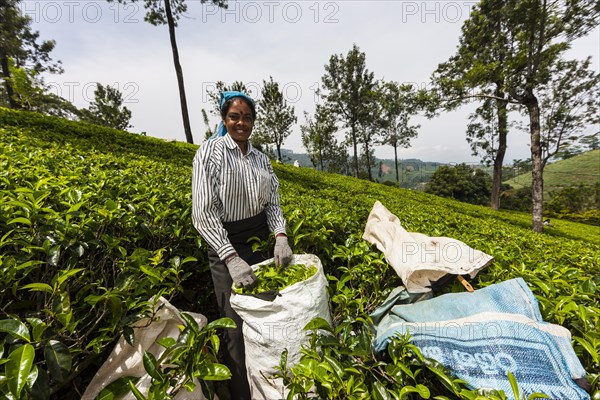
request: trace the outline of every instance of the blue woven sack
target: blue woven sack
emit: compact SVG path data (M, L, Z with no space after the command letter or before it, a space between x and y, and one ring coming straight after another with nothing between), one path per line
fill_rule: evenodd
M372 315L377 333L373 345L376 352L384 352L390 340L396 335L410 334L412 343L419 347L425 356L436 360L446 367L457 377L465 381L472 388L503 390L508 398L514 398L507 375L508 370L514 375L522 392L526 397L533 393L540 392L558 400L585 400L591 397L573 381L585 377L585 371L572 348L570 331L560 326L544 322L540 313L537 301L524 281L519 278L482 288L472 293L452 293L414 303L390 306L388 301Z

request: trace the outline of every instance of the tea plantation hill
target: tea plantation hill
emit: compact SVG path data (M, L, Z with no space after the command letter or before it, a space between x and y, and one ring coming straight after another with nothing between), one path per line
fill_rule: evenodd
M205 246L191 224L191 165L197 146L183 143L172 143L84 123L0 108L0 318L18 320L36 334L25 339L22 329L16 341L34 343L38 371L52 370L47 380L55 398L77 399L122 332L131 333L125 327L149 309L146 300L159 293L183 310L203 313L210 321L216 318L211 279L205 255ZM361 239L366 219L376 199L398 216L407 230L433 236L450 236L493 256L496 261L471 282L475 289L520 276L527 282L538 299L544 320L565 326L572 333L575 350L597 388L600 368L600 275L600 229L558 219L540 235L531 231L531 217L524 213L500 212L422 193L294 166L273 164L281 184L281 203L288 222L289 242L296 253L313 253L320 257L330 282L331 311L340 343L348 343L364 337L368 347L368 332L364 320L400 282L378 251ZM405 384L425 385L434 397L466 398L459 392L465 388L423 364L409 364L407 351L401 360L409 370L424 369L416 378L404 375ZM370 373L369 351L351 358L334 353L344 374L355 374L350 381L368 386L393 388L396 378ZM44 346L55 346L64 343L60 358L45 359ZM14 346L0 351L0 376L9 365L3 362ZM69 361L56 370L56 363L69 355ZM454 283L443 290L463 290ZM358 337L346 334L352 330L362 332Z
M592 186L600 184L600 149L596 149L572 157L547 164L544 170L544 191L546 196L565 187L581 185ZM506 181L506 183L517 189L527 186L531 186L531 172L518 175Z
M421 189L438 167L446 164L438 162L426 161L411 158L398 160L399 166L399 172L400 186L404 188L417 189ZM377 182L387 183L395 186L397 181L395 167L395 161L392 159L376 159L374 161L375 167L372 168L371 174ZM296 160L301 167L314 168L314 167L307 154L303 153L295 153L291 150L283 149L281 151L284 164L293 164Z

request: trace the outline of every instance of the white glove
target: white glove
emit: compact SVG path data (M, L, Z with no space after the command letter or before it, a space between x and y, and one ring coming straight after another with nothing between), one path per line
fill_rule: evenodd
M253 288L257 284L257 279L249 264L242 259L237 255L232 258L225 263L227 267L234 283L236 287L240 288L249 289Z
M287 236L277 236L276 239L274 251L274 261L276 266L287 266L291 262L293 254L288 242Z

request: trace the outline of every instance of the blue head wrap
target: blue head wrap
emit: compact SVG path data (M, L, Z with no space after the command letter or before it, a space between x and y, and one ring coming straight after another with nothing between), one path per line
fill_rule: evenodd
M255 105L255 101L246 94L242 92L236 91L222 91L220 97L220 109L222 110L224 104L229 100L236 97L242 97L246 99L253 105ZM218 127L216 132L212 135L210 139L225 136L227 132L226 128L221 120Z

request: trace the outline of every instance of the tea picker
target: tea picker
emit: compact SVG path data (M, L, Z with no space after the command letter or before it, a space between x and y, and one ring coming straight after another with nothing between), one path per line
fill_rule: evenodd
M251 398L246 372L243 333L243 320L232 308L230 302L232 284L243 287L253 287L256 283L256 276L250 266L272 257L278 265L287 265L292 257L292 251L287 241L285 220L279 202L279 182L273 171L269 158L249 143L256 116L255 101L243 92L228 91L221 93L220 101L221 123L215 135L200 146L193 161L192 182L192 220L195 227L208 245L208 259L219 311L222 317L230 317L236 324L236 329L225 329L222 346L224 362L232 373L230 389L233 398L242 400ZM248 239L255 237L267 242L271 234L275 236L275 245L273 250L254 252Z

